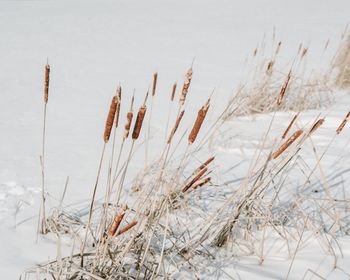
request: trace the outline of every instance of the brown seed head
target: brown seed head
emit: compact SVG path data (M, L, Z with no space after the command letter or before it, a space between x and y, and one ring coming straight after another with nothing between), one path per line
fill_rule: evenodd
M45 67L44 85L44 101L46 105L48 101L49 89L50 73L50 65L48 64L46 64Z
M299 136L303 133L303 130L298 130L275 152L272 156L273 159L275 159L281 155Z
M126 232L136 225L138 222L136 221L134 221L132 222L120 230L118 231L117 235L120 235Z
M197 136L205 118L207 113L210 106L210 100L208 100L204 106L200 109L198 113L197 118L190 134L188 138L189 144L195 143L194 142Z
M173 101L174 100L176 91L177 83L174 83L173 86L172 90L171 101Z
M205 167L206 167L216 158L213 156L208 159L195 170L192 174L193 177L196 174Z
M191 83L193 72L192 68L190 68L187 73L185 77L184 84L182 89L182 93L180 99L180 104L183 105L186 99L187 94Z
M337 134L341 134L340 133L343 129L350 118L350 110L342 122L339 126L336 131Z
M284 140L287 135L292 126L296 120L299 114L299 111L293 118L289 124L287 128L283 134L282 136L282 140L283 138Z
M134 127L132 135L132 139L135 140L138 138L141 130L145 114L147 109L145 105L142 105L139 110L138 113Z
M112 224L109 229L108 232L108 236L114 236L124 217L126 208L123 208L115 217Z
M152 92L152 96L154 96L156 91L157 80L158 74L156 71L153 76L153 83Z
M192 186L194 187L191 188L195 189L199 188L211 181L211 177L208 177L206 178L200 182L199 182Z
M202 178L204 174L208 171L208 168L206 167L202 169L188 184L186 184L182 190L183 194L185 192L195 183L201 178Z
M325 120L323 119L324 118L320 119L314 124L310 130L309 135L313 133L323 124Z
M291 76L291 72L290 70L285 81L280 91L277 101L277 105L281 105L282 101L288 87L288 85L290 81Z
M104 137L104 141L106 144L109 140L113 124L116 111L117 105L117 100L116 96L113 96L110 106L110 107L108 115L105 126Z

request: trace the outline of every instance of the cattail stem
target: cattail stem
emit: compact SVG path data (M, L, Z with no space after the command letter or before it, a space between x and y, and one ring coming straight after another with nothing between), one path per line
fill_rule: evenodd
M118 187L116 197L115 203L115 207L117 207L119 203L120 198L124 183L128 167L129 163L130 162L132 153L134 146L136 140L134 139L132 142L129 153L124 170Z
M293 118L286 129L282 136L282 139L286 139L285 138L293 125L299 115L300 112L298 112Z
M50 68L49 64L45 64L44 86L44 107L43 124L42 145L42 154L40 158L41 167L42 179L42 198L40 210L39 214L40 232L40 233L45 234L46 232L46 218L45 203L46 199L45 190L45 148L46 128L47 110L47 106L49 95L50 70Z
M167 137L169 125L171 113L172 111L173 103L175 96L177 84L175 82L172 89L172 91L168 112L166 127L165 132L165 141L167 141Z
M101 171L103 159L105 151L106 145L106 141L103 146L101 157L99 164L96 180L93 190L93 192L90 205L88 217L88 221L86 227L86 229L83 241L80 252L81 260L81 267L83 267L83 259L85 247L86 246L87 236L90 229L90 227L92 216L94 203L97 189L99 179Z

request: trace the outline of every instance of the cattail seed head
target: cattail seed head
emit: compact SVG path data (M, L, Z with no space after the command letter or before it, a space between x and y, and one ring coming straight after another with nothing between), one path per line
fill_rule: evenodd
M183 110L179 115L173 128L170 134L168 139L167 144L170 144L174 135L176 132L181 121L185 111Z
M319 119L312 127L309 132L309 135L313 133L323 124L325 120L322 118L323 119Z
M120 230L118 231L117 235L120 235L126 232L132 228L139 222L136 221L134 221L132 222Z
M215 158L213 155L212 157L211 157L208 159L195 170L192 175L193 176L199 172L204 168L208 166Z
M293 118L289 124L287 128L283 134L282 136L282 140L283 138L284 140L287 135L289 131L293 125L297 118L299 114L298 112Z
M350 118L350 110L342 122L339 126L336 131L337 134L341 134L340 133L343 129Z
M281 105L282 101L288 87L291 77L291 72L290 70L285 81L280 91L277 101L277 105Z
M208 168L206 167L202 169L188 184L186 184L182 190L183 194L185 192L195 183L201 178L202 178L204 174L208 171Z
M157 81L158 74L156 71L153 76L153 81L152 92L152 96L154 96L156 91Z
M187 73L185 77L184 84L182 89L182 93L180 99L180 104L183 105L186 99L187 94L191 83L193 72L192 68L190 68Z
M275 159L281 155L291 144L297 140L297 139L303 132L303 130L298 130L275 152L272 156L273 159Z
M105 126L104 137L104 141L106 144L109 140L113 124L116 112L117 104L117 100L116 96L113 96L110 106L109 112L108 115Z
M201 187L211 181L211 177L207 177L209 178L206 178L200 182L197 183L192 186L194 187L192 187L194 190Z
M134 95L132 98L129 112L127 114L127 118L124 131L123 140L123 141L128 138L131 125L133 117L133 111Z
M113 222L108 231L108 236L114 236L122 221L125 215L125 213L126 207L124 207L114 219Z
M48 64L46 64L45 67L44 85L44 101L46 105L48 101L49 89L50 73L50 65Z
M173 101L175 97L176 90L177 86L177 83L174 83L173 86L172 90L171 101Z
M139 110L138 113L134 127L132 135L132 139L135 140L138 138L141 130L145 114L147 109L145 105L142 105Z
M198 113L197 118L190 134L189 135L188 139L189 143L190 144L194 143L205 118L207 113L210 106L210 100L208 100L204 106L200 109Z

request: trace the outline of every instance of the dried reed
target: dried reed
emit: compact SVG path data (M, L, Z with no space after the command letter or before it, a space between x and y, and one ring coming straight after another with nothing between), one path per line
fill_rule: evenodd
M183 105L185 102L188 91L191 83L193 72L192 68L190 68L187 72L187 74L186 74L182 90L182 93L180 99L180 105Z
M120 235L126 232L132 228L136 225L137 225L138 222L136 221L134 221L132 222L117 232L116 236Z
M309 132L309 135L313 133L323 124L325 120L322 118L323 119L319 119L312 127Z
M283 138L284 140L287 135L289 131L293 125L299 115L299 111L293 118L286 129L282 136L282 140Z
M195 170L192 174L192 176L193 176L203 169L204 168L208 166L215 158L215 156L213 156L208 159Z
M175 97L177 85L177 83L174 83L173 85L171 97L171 101L173 101Z
M202 180L202 181L195 184L194 184L192 188L195 190L195 189L199 188L208 183L211 181L211 177L208 177Z
M118 85L116 94L117 102L115 117L115 127L117 128L119 124L119 118L121 105L121 101L122 89L120 85L119 87Z
M185 192L194 184L201 178L202 178L204 174L208 171L208 168L206 167L202 169L190 182L183 187L182 191L183 193Z
M275 159L281 155L298 137L303 133L303 129L302 131L301 129L297 131L279 148L272 156L272 158Z
M121 210L118 215L117 214L113 221L113 222L108 231L108 236L114 236L122 221L125 215L125 213L126 207L122 209Z
M349 111L344 119L337 129L336 132L338 134L340 134L343 129L350 118L350 111Z
M208 99L208 101L206 103L198 112L197 118L190 134L189 135L188 140L189 144L190 144L194 143L205 118L207 113L210 106L210 99Z
M290 70L285 81L280 91L277 101L277 105L281 105L283 99L289 84L291 76L291 72Z
M103 138L105 143L107 143L109 140L115 117L117 108L117 100L116 96L113 96L110 106L109 111L106 122L105 127L104 133L104 137Z
M170 144L172 140L172 139L176 132L181 121L185 111L183 110L177 118L176 122L170 134L168 139L167 144Z
M153 81L152 92L152 96L154 96L156 91L157 81L158 74L156 71L153 76Z

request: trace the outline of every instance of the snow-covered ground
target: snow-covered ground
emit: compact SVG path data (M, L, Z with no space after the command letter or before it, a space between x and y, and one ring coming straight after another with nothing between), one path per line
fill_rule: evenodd
M346 0L313 0L305 1L250 0L241 2L225 0L183 1L30 1L0 1L0 236L0 279L17 279L23 270L37 263L56 258L55 239L36 236L41 178L39 159L41 148L43 105L43 66L48 59L52 69L48 109L46 159L46 185L50 194L49 205L57 205L68 175L70 179L65 203L84 203L90 196L103 143L102 137L107 110L118 81L123 85L123 100L128 104L134 88L137 108L151 83L153 71L159 71L159 80L151 127L154 138L162 142L172 84L176 81L181 85L184 74L195 57L194 75L186 109L189 113L183 127L190 127L198 109L215 89L208 123L212 123L225 106L235 87L243 80L250 69L246 59L250 58L255 48L265 38L268 43L275 29L276 39L282 41L281 59L288 63L294 58L300 43L309 46L308 65L310 71L327 67L330 55L336 51L341 33L349 22L350 1ZM224 137L220 138L213 147L219 158L217 162L222 171L250 158L266 130L272 115L239 118L226 124ZM309 268L328 279L350 279L350 238L340 239L344 256L338 266L344 270L332 270L332 258L321 254L312 243L298 254L290 277L299 280ZM231 256L222 256L221 269L235 279L284 279L291 261L275 253L262 266L252 256L234 260ZM322 149L327 146L332 137L331 133L350 108L350 99L346 92L339 92L332 107L324 111L327 121L313 141ZM349 130L332 144L326 166L333 172L349 167L348 140L350 135ZM279 135L290 121L294 113L277 113L277 125L273 127L272 136ZM302 121L298 125L302 126L314 120L321 111L301 112ZM246 163L234 170L232 180L246 175ZM140 166L133 162L128 174L131 179ZM155 140L150 148L150 155L160 152ZM326 56L323 51L328 38L330 42ZM211 271L208 275L214 278L225 274L216 274ZM143 160L143 150L136 155ZM122 108L123 117L127 108Z

